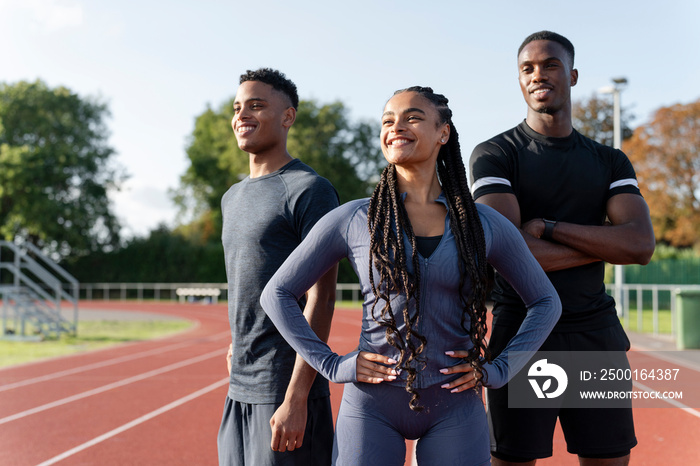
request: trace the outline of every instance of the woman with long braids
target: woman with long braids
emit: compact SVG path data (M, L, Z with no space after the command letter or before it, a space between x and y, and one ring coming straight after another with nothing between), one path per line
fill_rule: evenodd
M425 87L413 87L396 92L386 104L382 118L381 147L388 164L371 198L349 202L324 216L269 282L261 298L262 305L283 336L309 364L334 383L347 383L337 421L333 459L337 465L402 465L405 457L405 439L418 439L416 450L418 464L471 465L490 464L489 433L479 387L501 387L527 362L507 358L509 351L536 351L558 319L562 309L557 294L513 224L489 207L475 204L469 192L457 134L446 98ZM359 278L364 298L362 328L358 350L343 356L336 354L312 332L297 303L311 285L333 265L347 256ZM486 350L486 310L487 264L491 264L513 285L529 308L520 330L500 356L491 362Z

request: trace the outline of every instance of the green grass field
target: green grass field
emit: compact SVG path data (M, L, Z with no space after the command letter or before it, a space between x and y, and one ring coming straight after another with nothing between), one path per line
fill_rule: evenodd
M638 315L636 308L635 310L630 310L629 321L629 325L626 330L645 333L653 333L653 313L652 309L644 309L642 312L642 326L640 330L637 319ZM664 334L672 334L672 322L670 310L660 310L658 312L658 332Z
M343 301L336 301L335 307L337 308L344 309L362 309L362 303L363 302L359 301L341 300Z
M153 321L84 321L78 323L77 336L63 334L60 338L47 339L43 341L24 341L0 340L0 367L8 366L42 359L97 349L125 342L144 340L173 334L187 329L193 326L192 322L181 320Z
M168 335L182 331L191 327L192 323L188 321L170 320L166 321L88 321L78 322L78 336L64 335L57 339L48 339L40 342L30 341L22 341L0 340L0 367L8 366L53 357L97 349L124 342L144 340ZM642 314L642 326L641 331L638 327L636 310L631 310L627 330L648 333L653 333L653 314L651 309L645 309ZM659 332L663 334L671 334L671 317L670 310L659 310ZM361 309L361 303L350 301L338 301L335 307L346 309Z

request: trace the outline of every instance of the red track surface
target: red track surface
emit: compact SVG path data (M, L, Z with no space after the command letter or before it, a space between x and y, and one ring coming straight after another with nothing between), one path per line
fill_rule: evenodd
M216 465L216 436L227 388L225 355L230 339L225 305L208 306L170 303L142 304L92 301L81 303L81 307L91 309L113 309L135 312L141 311L178 316L199 322L195 329L169 338L121 345L109 349L16 366L0 370L0 466L47 464L80 465ZM700 465L700 449L697 444L700 432L700 418L694 413L675 408L634 410L639 444L632 452L632 465ZM343 354L356 346L360 324L358 311L337 310L329 344ZM554 457L537 463L543 465L578 465L577 459L566 452L562 434L556 433ZM332 402L336 413L342 396L342 386L332 385Z

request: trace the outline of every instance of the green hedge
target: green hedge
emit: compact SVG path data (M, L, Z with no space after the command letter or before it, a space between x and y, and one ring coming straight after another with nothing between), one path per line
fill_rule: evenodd
M655 284L700 284L700 258L686 258L684 259L669 259L655 260L644 266L636 265L628 265L624 267L626 283Z

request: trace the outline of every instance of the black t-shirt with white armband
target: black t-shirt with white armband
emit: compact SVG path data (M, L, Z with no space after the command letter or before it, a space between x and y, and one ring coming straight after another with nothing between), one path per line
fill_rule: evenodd
M634 170L630 162L622 151L597 143L574 130L570 136L563 138L547 137L533 131L524 120L521 124L478 145L471 154L470 165L471 189L475 199L490 193L512 193L517 197L523 224L535 217L584 225L602 225L606 218L606 204L611 197L623 193L640 194ZM547 274L560 295L563 307L562 316L554 331L571 331L604 328L617 322L613 299L605 292L604 277L604 262L599 262L553 272ZM505 280L496 274L493 295L495 320L502 324L518 325L524 317L525 308L519 297Z

